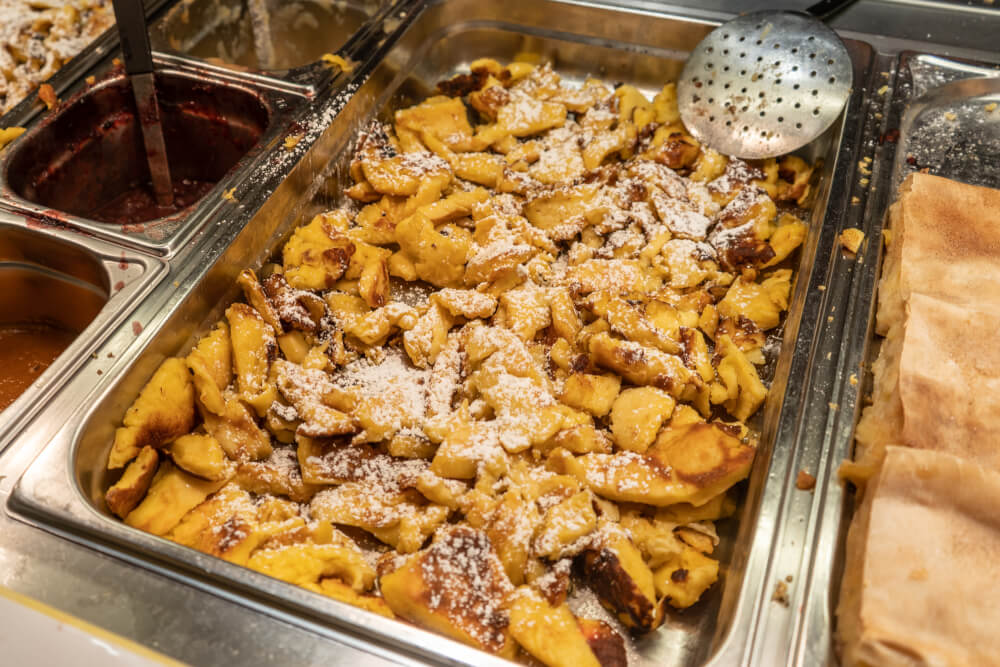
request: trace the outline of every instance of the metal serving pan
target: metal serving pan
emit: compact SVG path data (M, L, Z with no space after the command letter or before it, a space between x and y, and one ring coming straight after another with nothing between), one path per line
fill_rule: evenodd
M301 123L307 121L317 99L343 86L347 77L337 68L317 60L299 68L266 71L216 64L175 52L169 46L202 15L217 14L215 3L204 0L155 0L147 6L153 21L154 46L165 49L154 54L158 76L162 78L165 128L172 124L182 140L167 143L174 146L220 145L200 154L170 156L180 170L177 175L216 183L197 203L177 213L124 226L93 219L94 199L121 185L113 181L134 179L145 170L133 104L121 66L116 61L118 38L112 29L94 41L49 81L62 102L49 113L33 93L3 118L3 126L22 125L29 129L0 155L0 207L54 224L76 228L127 246L169 256L176 255L210 219L240 217L261 178L284 174L304 153L309 144L282 146L287 137L301 135ZM328 29L315 30L310 44L322 53L334 53L349 61L357 59L359 50L385 38L383 30L406 0L361 0L358 6L315 0L302 0L331 6ZM279 3L259 0L278 13L288 8Z
M0 413L0 452L4 449L41 408L53 399L63 385L104 340L125 320L132 309L166 274L166 265L161 260L122 249L97 239L49 227L37 220L0 212L0 262L3 266L0 288L4 290L0 318L5 322L32 321L53 321L70 330L80 330L79 335L18 399ZM28 293L10 294L11 290Z
M318 100L311 121L302 126L308 151L260 206L250 223L199 252L199 264L180 280L174 295L153 320L155 329L133 350L120 376L99 385L85 407L79 408L22 477L10 499L9 510L45 528L160 571L178 580L278 616L292 610L294 618L317 620L403 653L441 662L481 665L500 661L435 634L369 614L355 608L132 529L109 517L102 496L109 482L104 468L113 430L142 385L166 356L181 353L220 316L227 303L238 295L234 280L241 267L258 266L276 252L293 227L316 211L336 204L348 176L350 151L361 130L374 118L389 119L392 110L430 94L435 84L482 55L510 60L517 52L535 52L550 60L565 79L580 80L591 73L611 81L627 81L651 92L677 76L687 53L713 25L671 14L623 10L592 2L434 0L399 11L395 33L373 48L345 89ZM854 94L838 124L802 152L806 159L822 161L816 199L783 337L784 352L776 364L771 392L764 413L761 444L736 521L720 526L725 535L719 553L723 567L720 581L694 609L672 615L663 628L635 645L636 662L652 664L733 664L746 661L753 652L758 623L770 595L765 580L777 531L777 509L789 471L788 426L796 418L820 305L815 284L827 274L848 193L843 186L853 167L861 128L863 95ZM873 50L864 43L849 41L856 83L865 85L872 76Z
M876 290L883 249L882 234L889 207L896 197L898 186L910 171L926 168L936 174L974 184L1000 188L1000 111L986 112L986 104L1000 101L1000 64L949 59L925 53L907 52L879 63L885 70L870 109L865 154L874 158L869 170L860 170L852 180L853 200L847 223L864 229L867 240L856 258L841 254L837 261L845 280L827 292L835 293L822 312L828 315L814 356L827 367L805 401L796 441L797 464L814 471L817 481L814 494L798 493L797 503L786 505L786 521L798 528L792 532L803 548L796 550L786 540L777 550L789 554L781 566L799 582L790 601L797 613L791 623L790 648L784 664L802 666L837 663L832 640L835 629L835 612L844 565L846 533L853 513L854 493L840 482L836 473L841 461L851 458L854 428L872 388L870 366L877 356L881 340L873 333Z
M323 54L336 52L373 17L377 17L393 3L383 0L195 0L180 0L164 12L150 27L150 38L154 49L186 56L232 68L262 71L283 78L320 60Z
M258 167L288 129L295 112L306 103L308 90L272 85L233 73L208 71L178 59L158 66L166 132L176 134L171 160L180 176L216 182L197 204L178 213L133 224L118 224L94 219L90 211L132 186L146 169L135 108L124 73L113 67L92 85L85 85L51 112L39 118L0 157L0 206L60 225L72 227L125 245L167 255L184 245L206 216L225 203L221 195L245 179L247 172Z

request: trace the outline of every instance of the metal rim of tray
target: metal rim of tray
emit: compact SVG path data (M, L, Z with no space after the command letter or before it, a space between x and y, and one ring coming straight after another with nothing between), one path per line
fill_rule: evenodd
M852 263L838 252L835 239L841 227L871 224L873 212L883 205L886 191L851 208L845 202L854 193L864 194L851 178L858 157L880 152L863 148L859 139L887 126L874 119L883 103L872 95L879 81L875 67L870 69L865 94L855 95L847 112L848 128L854 130L854 143L845 136L842 141L828 203L838 201L843 205L829 217L817 242L816 265L797 276L806 283L802 319L791 360L791 379L786 391L774 447L790 447L795 455L777 466L773 456L768 474L780 480L780 503L762 528L774 534L765 557L755 545L751 558L757 558L762 576L751 597L751 604L740 606L751 616L739 618L740 628L747 629L744 637L734 637L732 629L714 660L718 665L739 662L775 664L780 656L772 651L784 639L786 651L795 637L794 654L784 656L801 664L811 664L810 659L819 657L813 650L811 628L822 620L826 611L813 594L823 582L813 574L793 589L792 610L796 609L808 598L803 617L773 619L776 605L770 601L771 587L785 577L777 550L802 558L830 546L829 521L820 525L815 522L843 500L830 473L837 448L815 460L826 475L819 478L814 500L805 512L791 500L796 497L795 476L800 463L810 460L806 455L816 456L815 448L801 453L800 446L809 429L802 426L812 417L821 418L824 425L822 444L849 442L857 396L852 404L845 372L860 353L851 342L859 331L867 327L871 295L865 292L864 284L873 288L877 261ZM320 84L309 106L330 101L333 97L349 95L356 90L391 46L429 4L408 0L398 3L381 17L399 20L399 25L387 41L376 26L344 52L358 56L361 63L358 70L335 85ZM203 267L226 248L228 234L216 231L190 242L171 256L170 277L181 283L203 272L189 260L197 257ZM163 569L160 557L151 562L149 554L135 556L134 535L115 547L95 542L85 535L75 533L70 538L132 562L177 577L175 568L187 569L196 560L177 553L179 560ZM259 608L272 616L283 613L265 601L270 597L293 598L305 596L297 613L310 618L316 602L311 594L300 590L286 591L287 584L254 581L255 572L247 579ZM247 205L230 216L239 227L253 218L250 201L267 199L280 179L273 177L251 184L240 184ZM443 638L418 630L406 643L419 656L440 658L440 652L424 653L428 640ZM484 654L443 639L450 655L467 658L467 664L483 664ZM166 308L177 302L181 292L161 285L151 297ZM34 521L37 509L16 494L11 498L11 509ZM142 336L138 337L133 349L141 349L166 318L150 319ZM240 597L238 593L192 578L187 582L223 597ZM810 532L788 531L783 523L803 517ZM349 617L357 609L327 600L329 610ZM566 4L635 12L624 7L591 2L570 2ZM848 276L840 290L823 290L841 270ZM848 306L830 322L824 316L841 302ZM295 150L290 160L299 161L308 151L310 141ZM352 619L346 625L359 630L369 621L367 614L359 619ZM139 547L155 551L159 539L143 535L149 540ZM90 70L77 65L77 79L67 79L66 89ZM112 381L107 378L96 383L91 398ZM44 527L67 536L70 525ZM846 400L834 408L827 399L842 395ZM825 383L805 386L819 374L827 378ZM73 439L73 433L63 428L57 439ZM681 9L673 14L656 13L690 20ZM831 364L823 364L824 353L836 354ZM39 459L44 461L57 448L49 447ZM886 177L884 171L872 176L873 183ZM401 626L393 624L390 631L398 633ZM829 657L828 646L822 649L824 659ZM801 536L806 538L796 545L793 540ZM11 115L25 111L19 106ZM876 165L885 158L876 156ZM375 44L365 58L360 57ZM209 221L223 216L208 216ZM243 171L245 181L250 171Z

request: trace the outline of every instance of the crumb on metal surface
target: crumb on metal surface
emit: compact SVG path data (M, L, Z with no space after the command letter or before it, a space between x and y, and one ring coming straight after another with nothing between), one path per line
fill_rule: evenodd
M840 243L844 249L851 253L857 253L863 243L865 236L864 232L857 228L852 227L843 230L840 236Z
M58 98L53 87L49 84L45 83L40 85L38 89L38 98L43 101L48 109L50 110L56 106L59 102Z
M778 581L771 600L785 607L790 606L790 601L788 593L788 584L784 581Z
M796 488L800 490L809 491L814 489L816 484L816 478L811 474L804 470L800 470L797 474L796 481Z
M350 73L356 67L356 63L342 57L343 56L326 53L321 58L322 61L329 66L338 68L345 73Z

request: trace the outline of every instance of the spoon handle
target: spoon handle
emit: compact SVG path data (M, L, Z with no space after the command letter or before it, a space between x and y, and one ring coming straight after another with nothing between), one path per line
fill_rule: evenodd
M825 22L854 2L856 0L821 0L803 11Z
M129 75L149 73L153 71L153 63L146 24L145 13L142 0L113 0L113 7L116 19L126 71Z

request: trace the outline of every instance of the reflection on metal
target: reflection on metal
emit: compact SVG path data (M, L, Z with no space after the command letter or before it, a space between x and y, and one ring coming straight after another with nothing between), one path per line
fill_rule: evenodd
M349 76L316 62L288 71L238 71L177 53L156 56L166 68L205 84L234 86L269 104L272 122L256 146L182 222L151 226L141 231L102 227L79 217L58 215L14 196L9 169L0 185L0 241L6 228L96 259L94 276L109 289L109 302L69 351L0 420L0 562L0 583L195 664L345 664L432 661L485 665L484 655L436 635L386 620L127 527L107 516L101 500L107 480L102 466L113 428L163 357L181 352L216 320L236 293L235 276L242 267L265 263L299 221L337 202L353 140L373 115L428 94L436 81L485 54L508 58L518 51L538 51L574 80L595 74L610 80L632 81L648 92L677 77L687 54L714 24L704 13L635 0L631 8L586 1L408 0L378 9L371 22L348 38L338 53L360 64ZM845 226L860 226L876 240L891 188L891 166L896 147L887 131L898 124L908 92L895 84L896 42L866 36L877 48L848 40L855 90L836 123L801 155L825 160L779 363L763 423L764 438L741 509L721 549L725 575L708 598L638 647L642 656L654 664L823 664L829 657L831 582L836 580L846 498L835 477L836 465L848 451L859 390L847 378L861 360L876 279L877 258L846 259L837 250L837 233ZM63 100L85 89L84 76L106 73L114 46L105 38L52 81ZM7 118L36 132L48 121L21 106ZM795 490L795 472L804 468L817 476L816 494ZM770 601L778 582L789 587L789 608ZM870 185L861 186L857 163L873 157ZM884 4L861 1L851 11L869 11ZM292 151L284 147L284 137L300 136ZM3 158L5 166L14 158L16 143Z

